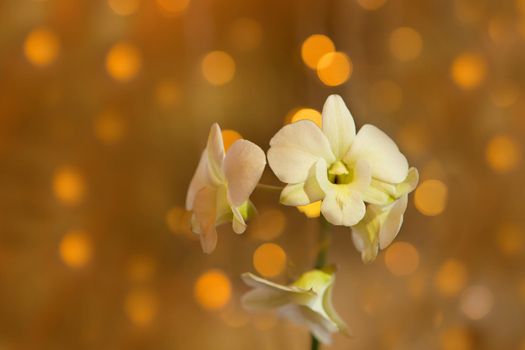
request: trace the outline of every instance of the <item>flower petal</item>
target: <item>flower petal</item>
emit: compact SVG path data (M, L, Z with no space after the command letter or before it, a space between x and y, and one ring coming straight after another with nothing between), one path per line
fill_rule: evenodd
M295 287L284 286L259 277L250 273L244 273L242 276L243 281L254 289L245 294L242 298L242 304L246 309L255 311L260 310L267 310L279 307L288 304L307 304L311 299L315 297L315 293Z
M340 95L332 95L327 98L323 108L322 115L323 120L322 125L323 131L330 143L333 152L337 159L341 159L348 151L356 134L355 124L352 116Z
M325 194L317 180L317 163L311 167L308 179L304 183L290 184L285 187L281 193L280 198L280 202L285 205L295 206L306 205L323 199ZM324 160L319 161L321 167L326 164Z
M335 158L330 148L329 143L325 136L314 122L307 120L302 120L285 126L271 139L270 144L271 147L268 152L268 161L272 170L281 181L286 183L293 184L305 182L308 177L310 168L317 160L321 158L331 163Z
M247 226L241 213L239 209L240 208L233 207L232 205L231 209L233 214L232 227L235 233L240 234L244 233L246 229Z
M261 148L252 142L245 140L237 140L232 145L227 152L224 161L224 172L228 186L228 195L232 204L237 207L246 202L256 186L262 175L266 162L265 154Z
M352 226L352 238L355 248L361 253L361 257L362 261L366 264L373 262L378 255L379 247L377 239L372 240L366 225L361 224L361 222L356 225Z
M321 189L325 192L325 196L322 202L321 211L324 217L332 224L337 225L352 226L361 220L365 214L366 208L362 198L361 194L367 187L370 182L370 169L365 161L359 161L356 165L354 171L354 180L351 184L340 185L329 182L326 170L326 164L322 159L316 163L316 179Z
M249 286L255 288L262 288L275 289L288 292L301 292L305 291L297 287L281 285L255 275L251 273L243 273L241 276L242 280ZM310 291L308 295L313 295Z
M324 317L320 314L302 305L286 305L280 309L280 313L282 316L299 325L306 325L312 334L323 344L331 344L332 339L331 334L337 330L336 325L330 320Z
M366 207L359 192L354 191L350 191L342 187L340 190L335 190L328 192L322 202L321 209L322 214L328 221L334 225L352 226L358 223L362 219L366 211Z
M390 205L388 212L383 220L385 220L380 224L379 241L379 245L380 249L384 249L390 245L397 235L402 225L404 212L406 211L408 200L408 195L405 195Z
M372 180L372 181L369 187L364 191L362 195L365 202L378 205L387 205L392 200L389 194L384 191L381 190L375 186L374 187L374 182L377 180Z
M371 168L373 177L382 181L393 183L400 183L405 179L408 173L408 163L405 157L399 150L394 141L378 128L372 125L367 124L362 127L357 134L351 148L344 158L347 163L353 163L360 159L366 160Z
M327 288L324 295L323 300L323 308L326 313L333 323L335 323L340 331L346 335L350 336L350 332L346 324L343 319L339 316L334 307L332 301L332 293L334 282L335 277L332 277L332 281Z
M193 205L193 211L195 220L195 223L199 228L200 239L203 251L209 254L215 249L217 242L217 233L215 228L217 211L216 204L216 199L217 193L216 189L209 187L205 187L197 192Z
M207 157L210 179L217 185L223 182L224 180L222 169L225 153L221 130L218 124L214 123L211 128L208 138L207 147L206 146Z
M206 186L210 184L208 177L208 173L207 156L206 152L203 152L201 156L200 160L194 175L190 183L186 198L186 210L192 210L194 200L196 195L199 190Z

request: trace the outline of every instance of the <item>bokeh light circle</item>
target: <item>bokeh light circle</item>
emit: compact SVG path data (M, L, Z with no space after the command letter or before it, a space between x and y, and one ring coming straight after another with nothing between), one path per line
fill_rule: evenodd
M467 272L466 268L464 264L458 260L454 259L448 259L442 264L434 277L434 284L440 294L446 297L451 297L456 295L464 288L467 281Z
M399 27L392 32L390 36L390 42L389 40L390 49L394 57L403 62L411 61L417 58L421 53L423 46L423 41L420 34L414 28L406 27Z
M412 244L405 242L396 242L387 248L385 255L385 262L386 266L391 273L397 276L406 276L411 274L416 271L419 265L419 254L416 248Z
M494 298L492 293L487 287L478 285L479 286L472 286L466 289L463 293L460 302L460 308L463 313L469 318L473 320L479 320L483 318L488 315L492 308L493 304Z
M24 44L24 52L27 59L34 65L39 67L43 67L48 65L55 61L60 51L60 43L54 32L47 28L43 27L39 27L31 31L26 38Z
M310 68L316 70L321 57L328 53L331 53L335 51L335 46L331 39L327 36L322 34L315 34L308 37L303 43L301 49L301 56L304 63Z
M282 248L278 245L273 243L264 243L258 247L254 253L253 258L253 264L258 273L265 277L273 277L278 275L283 272L286 264L286 254Z
M451 69L451 75L454 82L461 88L468 90L474 89L480 85L485 78L487 66L484 57L479 54L467 52L460 55L454 59Z
M448 188L442 181L435 179L430 179L422 182L417 188L414 197L414 202L417 209L423 214L427 216L435 216L441 214L445 210L448 194Z
M212 51L205 55L201 63L201 67L202 73L204 77L210 84L218 86L226 84L232 80L234 76L236 67L235 66L235 62L231 56L227 53L223 51Z
M122 82L127 82L134 78L140 70L142 63L142 57L138 48L131 44L126 42L118 42L111 48L106 57L106 69L110 76L116 80Z
M231 284L229 278L222 271L214 269L206 272L199 277L195 284L194 291L195 300L205 309L210 310L217 310L222 308L229 302L231 295Z
M502 173L507 173L515 168L520 160L521 156L520 148L514 140L510 136L501 134L493 137L488 143L485 154L487 163L495 172Z
M322 56L317 66L317 74L322 83L328 86L338 86L346 82L351 76L353 69L352 63L349 57L345 54L341 52L331 52Z
M67 205L76 205L83 199L85 192L85 185L84 180L79 171L71 167L65 166L56 170L53 179L53 190L56 197L63 203Z
M88 264L91 259L92 253L92 246L90 237L83 231L78 230L74 230L67 233L62 239L59 246L59 253L62 260L65 264L72 268L81 268Z

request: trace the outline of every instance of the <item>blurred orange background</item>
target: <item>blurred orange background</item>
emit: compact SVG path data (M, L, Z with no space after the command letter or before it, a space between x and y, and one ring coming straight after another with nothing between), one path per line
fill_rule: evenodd
M457 0L243 0L3 0L0 4L0 302L0 349L307 349L309 342L307 331L269 314L247 314L238 303L246 289L238 275L248 270L284 284L311 267L317 250L318 207L296 209L278 205L278 194L258 191L252 196L260 212L243 236L234 235L227 225L221 228L217 250L211 255L202 254L197 238L189 230L189 215L183 209L185 193L212 123L218 122L232 141L238 133L267 149L270 138L283 124L305 118L320 122L321 105L330 93L342 94L359 126L369 122L388 132L422 176L419 188L411 196L404 225L396 241L370 265L363 265L346 228L334 228L330 260L338 265L335 306L354 331L354 340L337 334L329 349L525 349L525 243L523 142L525 135L525 1ZM267 169L262 182L278 185L278 181Z

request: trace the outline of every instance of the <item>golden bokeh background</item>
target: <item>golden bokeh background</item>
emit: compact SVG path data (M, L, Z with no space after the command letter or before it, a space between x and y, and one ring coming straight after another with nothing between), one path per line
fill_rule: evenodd
M235 235L228 226L220 227L218 249L211 255L204 255L189 225L190 216L183 208L186 189L196 166L212 122L222 125L226 147L242 136L267 149L270 138L283 124L309 118L320 125L322 104L330 93L342 94L359 126L372 122L392 136L421 175L421 183L410 199L404 225L396 241L370 265L362 265L347 228L334 229L329 260L338 265L334 304L355 332L354 340L337 334L330 349L441 349L446 350L525 349L525 187L524 151L525 129L525 0L288 0L2 0L0 7L0 350L66 349L307 349L309 340L306 330L277 318L275 313L248 314L240 306L240 297L247 289L239 275L247 270L284 284L311 267L317 248L319 202L296 209L277 205L278 195L257 190L253 197L260 211L244 235ZM279 184L268 169L262 178L265 183Z

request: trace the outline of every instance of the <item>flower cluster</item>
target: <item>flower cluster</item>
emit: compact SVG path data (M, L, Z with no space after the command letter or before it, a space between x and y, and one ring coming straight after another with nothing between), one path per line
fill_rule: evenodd
M280 195L280 203L290 206L300 206L321 201L321 212L326 221L334 225L348 227L351 232L354 244L366 264L372 262L380 250L389 246L400 230L407 205L408 194L417 186L419 176L416 168L409 168L407 160L390 137L373 125L365 124L357 133L353 118L341 97L337 95L330 95L323 106L321 127L309 120L302 120L285 126L271 139L267 157L269 166L280 181L286 184ZM217 241L216 226L232 221L233 230L240 234L246 230L246 221L255 211L254 204L248 199L258 183L266 165L266 157L261 148L247 140L238 140L225 152L220 127L215 123L211 129L206 148L203 153L187 194L186 207L192 214L192 226L195 233L199 234L204 252L211 253L215 248ZM296 281L287 286L279 285L250 274L243 274L244 281L254 289L246 294L243 300L245 307L256 310L274 308L290 319L306 325L318 340L325 343L330 342L330 334L337 331L346 332L347 327L334 310L331 300L332 287L335 279L333 271L316 269L305 273Z

